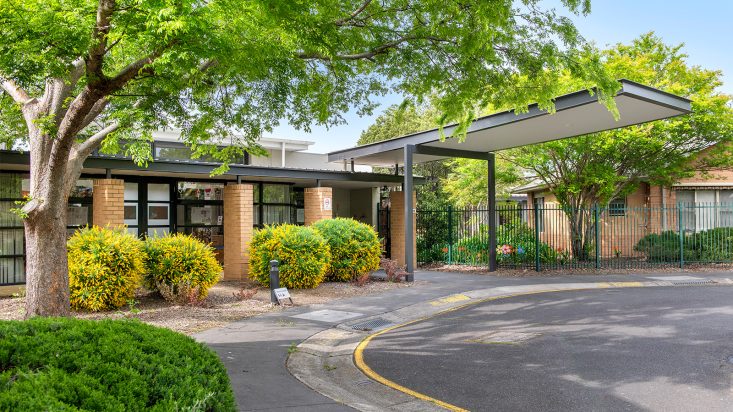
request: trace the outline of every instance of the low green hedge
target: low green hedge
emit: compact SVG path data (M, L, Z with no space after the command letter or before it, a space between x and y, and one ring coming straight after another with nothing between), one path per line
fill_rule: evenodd
M151 326L132 320L107 320L99 321L59 318L35 318L25 321L0 321L0 410L31 411L54 410L176 411L180 410L235 411L235 402L225 369L216 354L191 338L168 330Z

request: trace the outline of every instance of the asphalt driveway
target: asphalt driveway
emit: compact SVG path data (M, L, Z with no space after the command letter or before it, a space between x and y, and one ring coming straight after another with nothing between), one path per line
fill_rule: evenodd
M374 338L364 352L365 362L377 373L399 384L432 397L469 410L518 411L587 411L614 410L703 411L733 411L733 286L696 286L692 287L630 288L588 291L559 292L522 296L482 303L400 328Z

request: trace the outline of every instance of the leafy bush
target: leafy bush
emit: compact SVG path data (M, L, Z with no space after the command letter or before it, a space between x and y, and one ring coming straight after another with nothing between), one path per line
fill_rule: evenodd
M497 263L512 266L526 264L534 264L537 246L534 231L525 224L518 222L513 222L500 225L497 229ZM481 224L478 234L459 240L452 248L452 260L457 263L487 265L490 260L488 227ZM539 246L540 262L545 263L555 263L558 258L558 252L544 242L540 242Z
M141 283L146 270L145 265L146 255L142 241L122 228L103 228L95 226L78 230L67 242L71 308L78 310L90 310L95 311L119 308L133 298L135 290Z
M685 235L682 240L684 257L685 261L696 262L728 262L733 260L733 228L716 228L696 233ZM645 236L634 245L634 250L645 254L648 260L657 262L680 261L680 238L678 232L666 231L659 234L653 233Z
M330 281L339 281L343 282L355 280L360 276L374 271L379 268L381 251L381 245L377 234L372 227L350 218L336 218L334 219L322 219L312 225L326 240L330 248L331 258L326 278Z
M291 288L313 288L319 285L324 279L331 257L329 246L324 237L313 228L286 224L276 226L268 226L256 231L250 244L250 278L265 286L269 286L269 261L278 259L279 265L280 286Z
M0 399L0 410L30 411L39 410L120 410L136 411L149 410L167 411L178 410L235 411L235 403L226 372L216 354L191 338L168 330L147 325L134 320L108 320L98 321L57 318L35 318L25 321L0 321Z
M214 249L209 245L190 235L177 233L159 237L148 238L145 244L147 255L147 274L145 282L147 288L159 291L165 299L179 304L194 303L203 299L207 296L209 288L218 282L221 277L222 268L216 259Z
M679 234L673 231L665 231L659 234L654 233L647 235L640 239L634 247L634 250L645 254L647 259L651 261L678 261L680 257L680 241Z

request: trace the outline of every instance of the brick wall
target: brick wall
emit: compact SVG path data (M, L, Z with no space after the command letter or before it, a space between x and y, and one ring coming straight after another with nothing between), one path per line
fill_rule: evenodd
M328 187L316 187L312 188L305 188L304 193L304 221L305 225L309 225L321 219L328 219L333 217L333 199L332 188Z
M401 265L405 265L405 228L404 199L403 192L399 191L392 191L390 194L390 224L391 246L391 257ZM415 234L416 222L416 216L413 211L413 267L417 267L416 238ZM413 210L416 206L416 196L413 191Z
M120 226L124 224L124 181L121 179L96 179L93 183L93 217L92 224L103 227L108 226Z
M253 232L253 184L227 184L224 189L223 195L224 213L224 280L242 280L248 275L249 247Z

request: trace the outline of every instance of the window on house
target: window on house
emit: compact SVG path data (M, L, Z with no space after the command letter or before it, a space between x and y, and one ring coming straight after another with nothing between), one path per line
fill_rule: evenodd
M626 198L615 198L609 202L608 210L610 216L625 216L626 210Z

